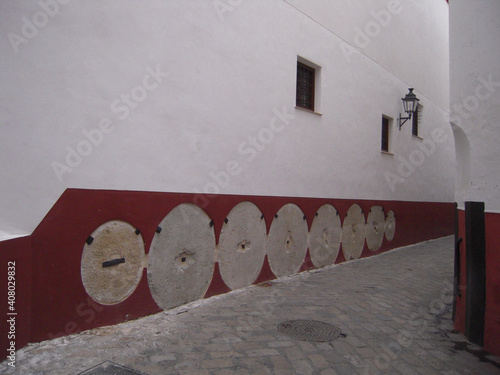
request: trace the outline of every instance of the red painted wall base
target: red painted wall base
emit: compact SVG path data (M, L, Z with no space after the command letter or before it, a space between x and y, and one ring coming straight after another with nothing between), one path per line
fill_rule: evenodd
M485 317L484 346L485 350L495 355L500 357L500 235L500 214L486 213L485 218L486 244L486 306Z
M137 288L127 299L116 305L104 306L95 302L87 295L80 276L80 265L83 247L88 236L102 224L112 220L124 220L142 231L146 252L148 252L158 224L173 208L182 203L194 203L201 207L213 219L217 243L225 218L234 206L243 201L250 201L257 205L264 215L268 232L275 213L285 204L294 203L300 207L306 216L310 228L316 212L324 204L332 204L338 211L342 220L350 206L356 202L366 214L373 205L383 206L385 213L392 209L396 216L396 232L392 241L384 240L380 249L374 252L370 251L365 244L362 257L372 256L388 250L452 234L454 229L454 203L444 203L329 199L313 198L221 195L214 196L194 194L67 189L30 237L0 242L0 279L7 280L7 262L16 261L16 350L31 342L35 342L76 333L93 328L134 319L160 311L150 293L145 270ZM214 275L206 296L227 292L229 288L224 284L216 263ZM275 278L266 261L256 282L261 282ZM0 357L4 359L8 343L4 335L1 339ZM307 256L301 270L315 268ZM7 301L7 289L1 290L0 301ZM1 321L2 332L7 332L6 321ZM6 316L6 304L2 302L2 316ZM344 261L341 251L336 263Z
M1 309L0 330L1 334L0 341L0 346L1 352L0 359L4 359L9 356L13 348L17 350L23 347L30 342L31 334L31 324L32 306L31 302L32 286L32 254L31 237L28 236L0 242L0 257L1 261L0 276L1 284L0 293Z

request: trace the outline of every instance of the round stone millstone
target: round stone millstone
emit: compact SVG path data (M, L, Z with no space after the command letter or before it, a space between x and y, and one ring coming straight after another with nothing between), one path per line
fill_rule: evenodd
M235 206L227 216L227 222L224 223L221 230L218 248L218 259L221 275L225 283L233 290L247 286L253 283L257 278L262 268L266 252L267 238L266 224L261 211L256 205L250 202L241 202Z
M396 221L394 211L390 210L387 215L387 216L385 220L385 236L388 241L392 241L394 237L396 228Z
M331 341L339 337L341 332L339 328L331 324L319 321L309 320L292 320L283 322L278 325L278 330L282 333L287 335L295 339L303 341L320 342L326 342Z
M360 257L363 250L365 239L365 218L362 210L360 206L356 204L353 204L346 213L342 229L342 247L344 256L346 260L357 259Z
M325 204L319 208L313 221L311 227L309 234L309 247L312 263L313 261L314 266L319 268L334 264L339 252L342 234L341 222L340 217L336 209L331 204Z
M154 300L162 309L166 310L203 298L208 288L213 275L215 259L215 234L211 218L200 208L193 204L183 203L172 209L159 225L162 231L155 233L149 254L147 275L149 287Z
M302 211L296 204L286 204L277 213L271 225L268 238L267 251L270 266L272 271L275 276L280 277L290 275L298 272L304 260L307 251L308 233L308 227Z
M142 236L132 225L122 221L110 221L99 226L91 235L84 246L81 261L81 276L84 287L89 296L98 303L105 305L118 304L131 295L136 288L142 276L144 263L144 244Z
M370 210L367 220L366 227L366 240L367 246L371 251L375 251L379 249L382 245L383 240L385 231L385 216L383 208L380 206L373 206Z

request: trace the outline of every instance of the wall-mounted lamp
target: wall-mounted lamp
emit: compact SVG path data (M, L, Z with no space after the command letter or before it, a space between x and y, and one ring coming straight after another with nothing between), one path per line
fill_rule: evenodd
M408 115L408 117L402 117L400 112L398 123L399 129L400 131L402 126L407 120L411 119L412 114L417 110L419 100L413 92L414 88L409 88L409 93L407 93L405 97L401 99L403 102L403 106L405 111Z

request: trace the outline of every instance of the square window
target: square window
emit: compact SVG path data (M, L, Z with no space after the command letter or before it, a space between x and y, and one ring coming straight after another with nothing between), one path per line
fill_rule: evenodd
M389 135L390 119L387 117L383 116L382 119L382 129L381 146L381 150L385 152L389 152Z
M296 98L296 106L302 108L307 109L313 111L315 110L315 69L311 67L300 62L297 62L297 75Z

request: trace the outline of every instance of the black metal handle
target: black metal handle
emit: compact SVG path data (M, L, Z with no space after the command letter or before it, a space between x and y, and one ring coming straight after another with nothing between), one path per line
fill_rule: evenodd
M125 263L125 258L119 258L117 259L111 260L103 262L102 265L103 268L110 267L121 263Z

